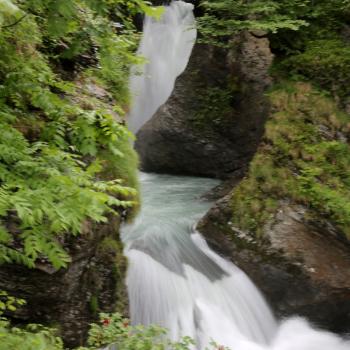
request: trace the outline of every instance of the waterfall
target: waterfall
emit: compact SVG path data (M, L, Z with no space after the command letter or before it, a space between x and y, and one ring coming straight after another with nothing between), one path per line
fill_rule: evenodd
M133 100L131 110L128 117L128 123L129 129L135 133L152 117L159 107L167 101L173 89L176 79L185 69L189 59L194 44L196 39L195 19L193 13L193 5L180 1L173 1L170 6L166 6L162 18L159 20L149 17L145 18L143 34L138 53L146 59L147 63L141 67L134 67L131 76L130 87L133 94Z
M227 261L211 250L203 238L194 228L196 223L209 208L211 204L200 199L201 195L217 184L216 180L209 179L150 174L141 174L142 194L142 210L134 223L123 228L122 237L125 244L125 253L129 261L127 280L130 308L131 323L145 325L156 324L169 329L169 336L176 341L182 336L191 336L196 342L196 349L201 350L207 349L212 340L233 350L350 350L349 343L330 333L315 330L302 318L293 318L277 323L262 295L246 275L232 263ZM135 96L133 109L130 114L129 125L135 133L168 98L173 88L176 77L184 70L189 58L196 34L195 29L189 29L194 23L193 6L180 1L176 1L166 8L163 19L159 22L146 17L144 33L139 52L149 59L149 63L144 67L144 76L134 74L131 80L131 87Z
M156 324L169 329L169 337L176 341L182 336L191 336L196 342L196 349L205 350L213 340L233 350L350 350L350 344L330 333L315 330L302 318L292 318L279 324L275 320L263 297L244 272L212 251L203 238L194 228L197 221L207 211L211 204L200 199L201 195L217 184L216 180L209 179L150 174L141 174L142 195L143 203L141 212L134 223L123 229L122 237L125 244L125 253L129 261L127 280L130 308L131 323L145 325Z
M249 338L265 345L275 332L275 322L271 313L262 296L243 272L211 251L202 237L192 229L199 218L209 208L210 203L199 200L197 195L204 192L215 184L216 180L208 180L147 174L142 174L142 186L143 208L135 223L124 230L123 237L126 244L126 254L130 262L127 283L129 292L131 320L137 324L159 324L169 329L171 338L177 339L182 335L188 335L196 339L198 344L203 343L201 333L209 334L219 326L216 313L220 313L226 318L231 320L231 333L242 334ZM204 342L202 348L208 345Z

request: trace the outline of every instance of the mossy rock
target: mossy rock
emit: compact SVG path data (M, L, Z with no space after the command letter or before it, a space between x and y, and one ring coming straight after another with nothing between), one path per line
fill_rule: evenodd
M319 216L330 220L343 232L343 236L350 238L350 149L348 141L350 126L350 116L340 111L332 100L308 84L304 83L286 83L274 89L269 95L272 105L273 111L266 125L265 135L262 143L250 166L247 176L233 192L231 201L232 209L232 220L236 226L261 236L265 224L273 218L281 200L289 200L294 203L301 204L308 208L311 216L315 217Z

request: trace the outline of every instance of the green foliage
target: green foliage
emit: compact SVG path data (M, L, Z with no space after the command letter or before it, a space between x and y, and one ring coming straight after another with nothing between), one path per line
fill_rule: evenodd
M193 348L194 343L191 338L185 337L176 342L172 342L166 338L166 330L156 326L143 327L139 326L130 326L127 319L122 318L120 314L100 314L100 323L92 324L89 333L89 338L87 347L81 347L76 350L97 350L109 345L115 345L118 350L133 350L137 349L142 350L189 350ZM16 349L17 350L64 350L62 340L55 335L55 331L38 325L29 325L25 328L13 328L5 319L0 322L0 350ZM212 349L228 349L213 343Z
M275 112L267 123L264 141L250 166L249 174L235 190L232 198L233 222L240 227L261 235L265 223L274 216L281 200L287 200L304 205L309 209L311 214L315 213L330 220L340 228L349 239L350 235L350 145L344 140L349 134L350 117L339 111L331 100L312 88L307 84L300 83L293 85L286 85L272 92L270 96Z
M29 324L24 328L12 327L9 321L1 315L5 312L14 312L17 308L25 304L24 300L15 298L4 291L0 291L0 350L16 349L17 350L63 350L63 343L61 339L56 336L53 330L36 324Z
M111 99L87 106L87 96L82 96L82 101L76 104L79 94L73 82L66 82L58 73L62 60L69 60L79 67L80 75L99 82L103 89L108 89L115 102L114 110L122 115L128 101L128 77L130 65L140 61L134 53L138 37L133 28L132 17L136 12L145 11L159 16L159 12L140 0L129 1L119 0L98 1L90 0L70 0L54 1L34 0L18 1L0 0L0 19L3 24L0 34L1 55L0 60L0 175L0 263L18 263L33 267L38 259L50 263L57 269L66 266L70 259L65 247L68 236L81 234L86 220L103 223L111 215L117 215L120 211L136 206L136 177L137 159L129 144L132 136L123 124L118 121L110 107ZM83 55L90 59L90 68L86 71L78 62Z
M275 34L270 36L274 44L284 51L300 48L306 40L315 39L315 36L327 38L342 27L345 23L350 10L349 2L346 0L321 0L317 1L309 0L282 0L278 1L274 0L264 1L259 0L247 1L216 0L202 2L202 6L204 7L205 15L200 21L200 29L206 39L215 43L220 42L220 38L227 36L231 36L242 30L261 30L265 32ZM279 40L282 45L278 45Z
M20 14L20 11L18 7L9 0L0 0L0 30L1 30L3 26L9 25L7 22L11 20L16 21L16 17Z
M50 329L41 326L35 325L29 325L24 329L10 326L9 322L2 320L0 323L0 350L16 349L17 350L62 350L64 349L62 340L56 336L54 332Z
M302 26L308 25L303 19L296 17L293 11L287 11L284 2L271 0L267 1L256 0L250 1L214 0L216 1L203 1L202 5L205 11L205 15L199 19L199 28L203 36L205 41L218 45L222 44L222 38L229 37L243 30L260 30L275 33L281 29L297 30Z
M95 295L91 296L91 297L89 301L89 304L90 310L93 315L96 315L99 309L98 297Z
M63 350L63 343L61 339L55 335L54 330L35 324L29 324L24 328L12 327L10 322L5 317L0 317L0 350L16 349L17 350ZM0 291L0 316L6 311L15 312L17 308L25 304L24 300L15 298L8 295L5 291Z
M310 42L304 52L292 56L283 61L280 66L286 71L293 75L308 79L313 81L323 88L333 92L333 94L339 97L344 97L350 95L350 89L347 78L350 74L350 46L346 44L341 39L331 39L329 40L319 40Z
M335 99L342 102L344 98L350 93L349 88L344 76L349 75L350 49L347 31L348 31L348 19L350 12L349 2L342 0L322 0L318 1L300 1L297 3L304 6L296 6L295 2L290 2L284 7L284 11L292 12L297 18L301 18L308 23L308 27L302 28L296 32L292 32L289 30L282 30L274 35L270 35L271 46L277 57L274 70L278 78L283 77L289 79L309 81L321 88L330 91Z
M216 126L221 126L227 117L231 115L232 109L231 105L232 99L232 92L229 88L211 87L204 87L201 89L197 87L196 93L197 107L195 113L192 120L191 119L192 124L201 129L204 128L212 128Z
M266 35L270 38L271 47L276 56L276 66L274 70L278 78L301 80L308 80L318 86L331 92L336 98L341 100L350 93L346 78L349 74L350 50L348 28L348 20L350 12L349 0L293 0L245 1L215 0L213 1L204 1L202 5L206 14L199 20L199 28L205 41L217 45L232 45L231 37L243 30L249 30L258 35Z
M69 232L75 235L82 232L82 225L85 220L90 219L96 222L103 222L107 220L106 214L111 213L117 214L113 207L130 207L133 202L118 200L117 195L125 196L134 193L131 189L121 185L120 180L102 181L96 181L95 174L100 168L96 162L88 166L83 162L79 156L63 151L56 147L43 143L37 142L30 145L18 130L1 125L4 132L2 133L0 178L3 182L0 193L0 215L3 219L3 224L1 228L1 252L0 261L7 262L13 260L18 263L25 263L30 266L34 266L34 262L42 254L48 258L55 268L60 268L69 262L69 258L57 241L64 240L64 234ZM6 221L12 218L15 222L14 215L19 219L17 237L10 235L6 228ZM21 252L24 256L24 260L16 255L11 255L15 248L16 253Z
M25 304L25 302L23 299L19 299L9 295L8 293L4 291L0 291L0 321L5 320L1 317L5 311L14 311L19 307Z
M122 318L120 314L115 314L111 315L107 314L100 314L100 324L92 324L89 332L88 347L86 348L80 348L79 350L99 349L105 346L113 344L117 349L124 350L132 350L136 349L145 350L164 350L168 349L177 350L187 350L191 349L194 343L193 340L188 337L183 338L177 342L171 342L166 337L167 331L157 326L141 327L143 326L130 326L128 320Z

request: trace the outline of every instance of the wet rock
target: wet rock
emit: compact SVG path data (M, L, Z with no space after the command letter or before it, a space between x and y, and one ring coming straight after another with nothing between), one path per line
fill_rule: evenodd
M324 219L321 223L308 220L306 208L282 203L280 208L271 224L266 226L263 237L255 237L232 226L231 221L230 196L226 196L214 207L199 224L198 228L204 235L209 243L214 249L230 259L250 276L256 285L261 289L276 313L280 317L285 317L293 315L301 315L306 317L316 325L323 328L338 332L348 332L350 328L350 247L348 242L341 241L335 227Z
M264 129L264 123L269 111L269 106L264 94L271 83L268 71L273 58L267 38L259 38L249 33L243 33L232 40L234 49L229 50L196 43L186 71L178 78L171 96L148 123L139 131L135 146L140 156L143 170L150 171L228 178L245 168L255 152Z
M55 270L45 263L39 264L32 270L20 265L2 265L0 271L0 290L6 290L9 294L26 300L26 304L10 316L16 323L38 323L57 327L67 346L74 347L83 344L86 339L89 324L97 318L99 312L115 312L118 305L120 311L124 311L126 306L126 288L124 284L124 276L126 263L122 254L122 246L118 239L119 220L111 218L108 224L98 225L88 225L85 233L79 237L74 237L66 244L66 248L70 253L72 260L67 269Z

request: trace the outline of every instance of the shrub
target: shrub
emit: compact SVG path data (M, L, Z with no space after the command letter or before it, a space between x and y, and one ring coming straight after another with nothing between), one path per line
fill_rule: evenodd
M301 76L314 82L323 88L331 91L339 97L344 97L349 95L350 89L347 78L350 74L350 46L339 39L335 39L331 40L319 40L310 42L304 52L295 55L283 61L281 66L291 74Z

